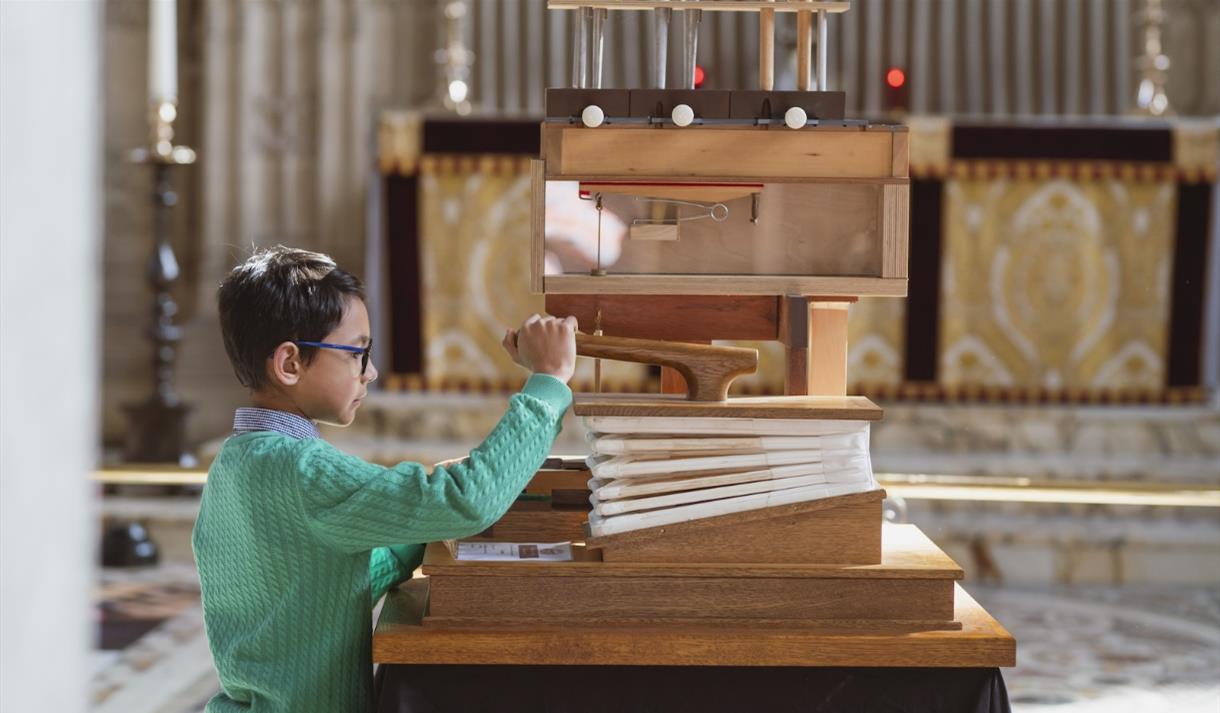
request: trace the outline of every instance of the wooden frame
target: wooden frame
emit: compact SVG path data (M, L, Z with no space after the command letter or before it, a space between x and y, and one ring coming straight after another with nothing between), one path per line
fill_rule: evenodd
M686 128L628 125L587 128L546 121L540 131L542 178L533 165L531 288L532 292L678 295L815 295L827 297L905 296L907 292L907 252L909 217L909 137L904 127L816 127L799 130L719 125ZM822 229L831 243L816 241L792 244L776 241L774 232L758 232L756 250L799 250L806 269L823 274L766 274L745 274L740 266L718 269L716 246L723 242L735 244L745 219L733 218L726 225L691 229L713 252L688 250L674 242L674 230L662 235L672 247L643 248L628 240L630 260L620 260L619 273L593 276L574 272L545 276L543 258L546 248L545 194L547 181L574 181L586 192L657 199L721 202L755 195L754 210L793 221L801 210L816 210L799 189L782 188L785 183L843 185L847 204L856 206ZM847 252L826 252L826 246L849 238L855 241ZM852 184L876 186L876 198L846 189ZM672 273L654 272L657 259L675 266ZM792 254L772 260L791 265ZM774 218L764 218L764 231Z

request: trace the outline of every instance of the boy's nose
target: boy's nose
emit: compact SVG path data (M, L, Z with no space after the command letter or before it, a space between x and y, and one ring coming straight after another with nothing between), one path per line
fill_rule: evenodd
M363 383L369 383L376 380L379 374L371 358L366 369L362 377Z

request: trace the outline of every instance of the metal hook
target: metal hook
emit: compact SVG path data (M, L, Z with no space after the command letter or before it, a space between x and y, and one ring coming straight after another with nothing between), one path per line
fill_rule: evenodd
M723 203L708 204L672 199L653 199L636 197L636 202L659 203L673 205L688 206L706 209L708 212L697 215L684 217L678 217L671 221L634 218L631 225L659 225L671 224L709 218L716 222L723 222L729 217L729 207Z

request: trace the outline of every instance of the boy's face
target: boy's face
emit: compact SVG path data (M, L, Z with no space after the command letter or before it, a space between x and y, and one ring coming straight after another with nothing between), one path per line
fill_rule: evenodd
M332 349L317 349L312 362L303 366L299 381L296 386L297 402L308 418L325 423L342 426L350 425L367 392L367 384L377 378L378 373L370 358L365 374L361 375L362 354ZM371 331L367 309L363 301L352 296L348 301L343 319L335 329L321 341L366 348L369 344Z

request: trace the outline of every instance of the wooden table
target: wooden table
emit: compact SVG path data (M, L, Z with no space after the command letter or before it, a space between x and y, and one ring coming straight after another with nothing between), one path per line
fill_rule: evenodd
M413 580L388 595L373 637L373 658L376 663L427 664L700 666L903 667L989 668L1015 666L1015 639L958 585L955 594L955 618L962 623L961 631L872 631L866 634L851 630L806 628L796 629L676 626L659 627L623 626L576 627L547 625L541 613L537 625L475 628L427 627L421 624L427 584L426 578Z

